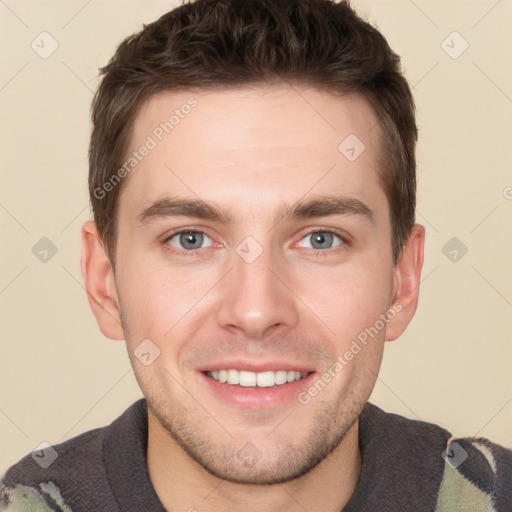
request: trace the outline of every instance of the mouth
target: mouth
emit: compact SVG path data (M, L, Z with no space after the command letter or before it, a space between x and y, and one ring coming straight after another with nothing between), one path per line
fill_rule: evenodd
M253 409L272 408L297 404L299 394L312 384L316 372L301 368L277 368L273 370L266 368L253 368L261 371L250 371L245 364L246 369L228 368L202 369L198 373L201 377L202 386L206 393L225 404L243 409Z
M222 384L226 384L234 386L268 388L280 386L306 378L312 372L303 372L291 370L271 370L259 372L248 371L233 369L223 369L202 372L207 376L216 381Z

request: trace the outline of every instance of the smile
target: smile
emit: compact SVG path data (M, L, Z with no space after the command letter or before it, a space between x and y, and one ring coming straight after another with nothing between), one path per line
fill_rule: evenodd
M232 369L224 370L206 371L207 376L221 383L246 387L273 387L300 380L308 375L308 372L289 371L283 370L271 371L255 372Z

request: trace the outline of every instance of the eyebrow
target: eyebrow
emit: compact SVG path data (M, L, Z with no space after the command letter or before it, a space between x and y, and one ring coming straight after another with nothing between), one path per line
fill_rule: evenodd
M324 196L317 196L312 199L282 206L274 218L274 225L284 220L303 219L337 215L358 215L374 223L375 219L373 211L368 206L358 199L337 195L328 195ZM141 226L162 218L175 217L187 217L218 221L226 225L232 222L233 217L228 211L213 202L196 199L190 199L175 197L167 197L156 201L141 212L137 217L137 223Z

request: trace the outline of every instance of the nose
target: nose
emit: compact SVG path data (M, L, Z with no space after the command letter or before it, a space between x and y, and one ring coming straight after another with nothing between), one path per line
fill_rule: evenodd
M253 261L245 259L235 252L233 259L233 267L223 282L223 288L220 300L220 306L217 311L217 320L220 326L237 334L241 333L246 337L256 339L262 339L273 331L292 328L297 325L299 318L297 307L297 299L292 290L287 284L285 264L283 261L279 267L277 259L273 257L270 249L264 249L262 253Z

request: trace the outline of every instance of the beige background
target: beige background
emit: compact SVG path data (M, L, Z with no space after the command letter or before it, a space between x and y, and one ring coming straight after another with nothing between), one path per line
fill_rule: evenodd
M512 447L512 153L512 72L510 64L512 43L512 5L510 1L359 0L352 3L384 32L393 48L403 56L403 63L416 97L421 140L418 149L419 195L418 220L427 226L427 247L419 309L413 322L401 339L387 345L381 373L371 400L386 410L440 424L459 435L481 435ZM2 236L0 283L1 329L0 472L44 441L54 444L112 420L141 395L134 378L123 343L107 340L100 334L88 305L80 272L79 228L89 218L87 187L88 110L97 81L97 67L104 65L121 39L168 10L176 2L83 0L38 1L2 0L0 4L1 63L0 67L1 151L0 225ZM60 47L48 58L43 60L30 46L43 30L51 34ZM441 43L456 30L470 46L457 60L447 55ZM42 237L48 237L59 251L44 264L31 251ZM468 253L453 263L441 250L453 236L468 247ZM463 41L451 35L446 41L452 53L462 49Z

